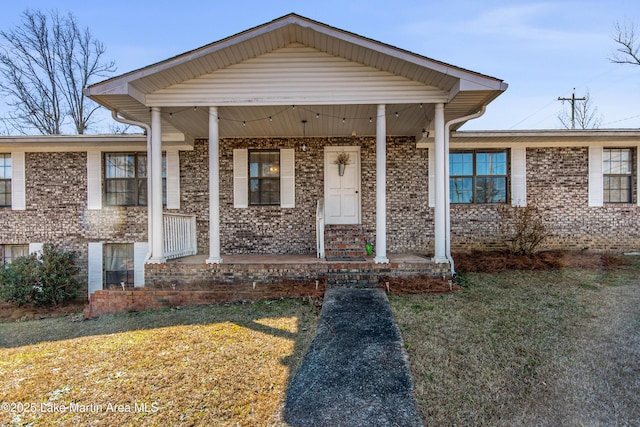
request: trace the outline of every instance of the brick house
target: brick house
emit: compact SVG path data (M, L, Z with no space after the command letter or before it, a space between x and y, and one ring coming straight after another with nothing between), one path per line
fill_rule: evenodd
M78 253L82 278L88 282L88 294L111 285L193 281L271 280L278 277L311 278L325 275L352 259L359 275L441 274L449 270L450 251L500 247L498 206L535 203L546 211L551 234L546 247L628 252L640 248L640 190L638 184L640 130L457 132L458 127L482 114L489 103L508 88L504 81L443 63L292 14L209 45L88 87L85 94L112 111L114 119L144 127L147 135L0 137L0 258L6 263L51 241ZM374 251L368 258L363 251L368 242ZM337 163L340 156L349 157L344 168Z

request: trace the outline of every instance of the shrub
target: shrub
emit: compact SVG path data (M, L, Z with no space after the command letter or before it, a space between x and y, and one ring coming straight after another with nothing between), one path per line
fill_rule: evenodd
M531 255L538 251L539 247L548 234L542 210L532 203L525 206L515 206L503 205L499 208L500 218L500 232L503 242L511 254L518 255Z
M80 284L75 277L78 271L75 265L75 254L71 252L64 252L54 245L45 244L41 253L15 259L12 263L7 265L4 269L0 269L0 294L2 298L17 305L32 304L40 306L53 306L65 301L73 299L77 296Z

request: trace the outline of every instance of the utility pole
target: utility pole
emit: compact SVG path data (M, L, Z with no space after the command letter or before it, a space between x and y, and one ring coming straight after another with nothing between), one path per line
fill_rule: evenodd
M573 92L571 98L558 97L559 102L560 101L570 101L571 103L571 129L575 129L575 105L576 101L586 101L585 97L580 98L576 98L575 93L575 89L574 87Z

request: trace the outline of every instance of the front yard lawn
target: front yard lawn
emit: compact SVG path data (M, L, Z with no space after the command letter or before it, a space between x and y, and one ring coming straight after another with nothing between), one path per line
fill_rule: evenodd
M462 276L462 291L449 295L395 296L390 298L395 318L400 327L409 357L414 384L414 392L425 425L511 426L516 425L557 426L640 425L640 259L630 256L627 261L614 266L612 262L596 263L590 268L569 268L532 271L515 270L492 273L469 273Z
M241 304L233 304L101 317L97 320L79 321L78 317L61 317L36 321L0 323L0 425L26 425L49 426L65 425L160 426L187 425L270 425L278 422L280 406L285 396L286 387L313 335L319 312L314 306L299 300L281 300Z

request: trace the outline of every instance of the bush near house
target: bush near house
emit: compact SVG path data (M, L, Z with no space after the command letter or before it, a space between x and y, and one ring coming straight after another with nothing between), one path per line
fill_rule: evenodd
M37 306L54 306L77 297L80 284L75 277L78 271L75 262L76 255L72 252L64 252L55 245L45 244L41 253L35 253L28 256L15 259L12 263L7 265L4 269L0 269L0 298L19 306L27 304L33 304Z
M535 204L531 203L526 206L517 206L503 205L499 207L498 211L500 215L500 232L503 241L510 253L517 255L531 256L537 252L548 233L544 218L543 211Z

